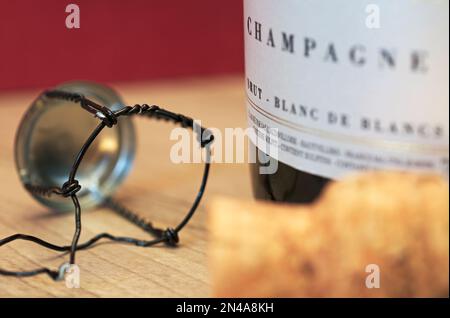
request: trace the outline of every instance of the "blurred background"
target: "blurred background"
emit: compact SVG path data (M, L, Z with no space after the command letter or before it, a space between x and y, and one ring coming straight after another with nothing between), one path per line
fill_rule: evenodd
M50 87L64 81L77 79L101 82L127 82L155 80L169 78L196 77L229 74L239 74L243 72L242 0L229 0L220 3L209 0L73 0L69 1L57 0L20 0L14 1L0 0L1 5L0 14L0 91ZM80 29L68 29L65 23L66 17L70 14L65 12L66 6L72 2L80 7Z

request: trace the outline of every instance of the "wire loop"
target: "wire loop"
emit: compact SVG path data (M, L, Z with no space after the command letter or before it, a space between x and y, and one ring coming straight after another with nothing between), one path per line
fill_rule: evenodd
M60 99L80 104L81 107L101 120L100 123L90 135L80 150L72 166L68 180L60 187L46 187L29 184L24 185L27 191L45 196L55 194L66 198L70 197L74 203L75 213L75 232L70 246L59 246L33 236L21 234L16 234L0 240L0 247L16 240L22 240L29 241L52 250L70 253L70 263L65 263L56 271L44 267L30 271L14 272L0 269L0 275L24 277L46 274L55 281L62 280L68 266L75 264L75 255L76 251L90 248L101 239L106 239L117 242L143 247L148 247L159 243L163 243L174 248L179 242L179 233L193 216L201 200L205 190L210 168L210 146L215 138L210 131L202 127L197 127L192 118L163 109L155 105L150 106L146 104L130 106L125 106L115 112L86 98L81 94L56 90L44 91L42 96L51 99ZM116 125L120 116L138 115L159 120L171 121L183 127L192 129L196 135L201 147L206 149L206 161L201 184L196 197L190 209L182 220L176 227L163 230L153 227L152 223L140 217L135 213L122 206L111 198L106 198L104 205L156 238L152 240L142 240L126 237L120 237L105 233L98 234L84 243L78 244L81 231L81 208L76 194L81 190L81 186L75 176L82 160L90 145L105 127L112 127Z
M167 228L163 233L163 238L165 239L165 243L168 245L173 247L177 245L179 241L178 233L172 228Z
M75 180L71 181L69 180L63 184L60 190L56 192L55 193L60 195L64 197L71 197L71 196L76 194L77 192L81 190L81 186L79 184L78 180Z

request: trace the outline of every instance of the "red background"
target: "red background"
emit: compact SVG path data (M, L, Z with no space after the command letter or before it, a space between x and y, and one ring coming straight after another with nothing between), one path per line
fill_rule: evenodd
M64 81L77 79L104 82L138 80L150 80L171 77L212 75L230 73L241 73L243 69L242 0L128 0L124 1L114 0L39 0L20 0L14 1L0 0L0 90L36 87L49 87ZM65 23L67 15L64 8L71 3L77 4L80 9L80 29L67 29Z

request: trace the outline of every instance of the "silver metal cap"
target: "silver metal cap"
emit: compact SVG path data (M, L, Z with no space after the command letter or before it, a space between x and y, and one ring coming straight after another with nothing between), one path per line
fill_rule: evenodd
M25 114L20 124L16 135L15 146L15 157L17 170L23 184L29 184L47 187L61 187L67 180L76 156L87 139L100 121L77 104L72 102L55 99L50 99L42 96L35 100ZM91 145L79 167L76 177L82 188L77 194L82 208L90 208L102 203L104 199L111 195L120 184L131 168L135 153L135 134L133 125L130 118L118 118L118 124L111 128L105 128ZM112 89L97 84L84 82L71 82L60 85L54 89L82 94L87 98L114 111L124 106L121 99ZM73 211L73 204L70 198L65 198L55 195L48 197L35 193L31 193L37 200L46 206L59 211Z

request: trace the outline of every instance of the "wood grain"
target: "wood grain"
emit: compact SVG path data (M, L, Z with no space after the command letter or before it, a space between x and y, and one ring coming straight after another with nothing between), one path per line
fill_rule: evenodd
M20 279L0 276L0 297L9 297L203 297L211 295L206 253L207 239L204 203L214 194L227 195L242 198L251 198L251 192L247 164L215 164L212 168L209 183L204 200L193 220L181 234L181 245L174 249L164 247L142 248L108 243L100 244L95 248L77 253L77 263L81 270L81 289L67 289L64 283L55 283L45 276ZM169 161L169 151L173 141L169 141L169 132L173 125L140 119L135 121L138 139L138 151L133 170L116 196L122 203L155 221L158 226L176 225L191 204L199 185L203 166L196 164L175 165ZM57 244L69 244L74 230L73 214L59 214L49 211L32 199L20 184L14 165L13 151L15 131L24 112L40 91L0 94L0 238L16 233L32 234ZM196 79L127 85L118 84L114 86L122 95L128 104L141 103L155 103L177 112L201 119L204 126L220 128L246 126L243 81L239 76L201 80ZM41 266L57 267L68 259L68 255L59 254L26 242L17 242L0 248L0 267L11 270L35 268ZM81 241L103 231L118 235L146 238L146 234L106 209L83 211L82 219L83 225Z

